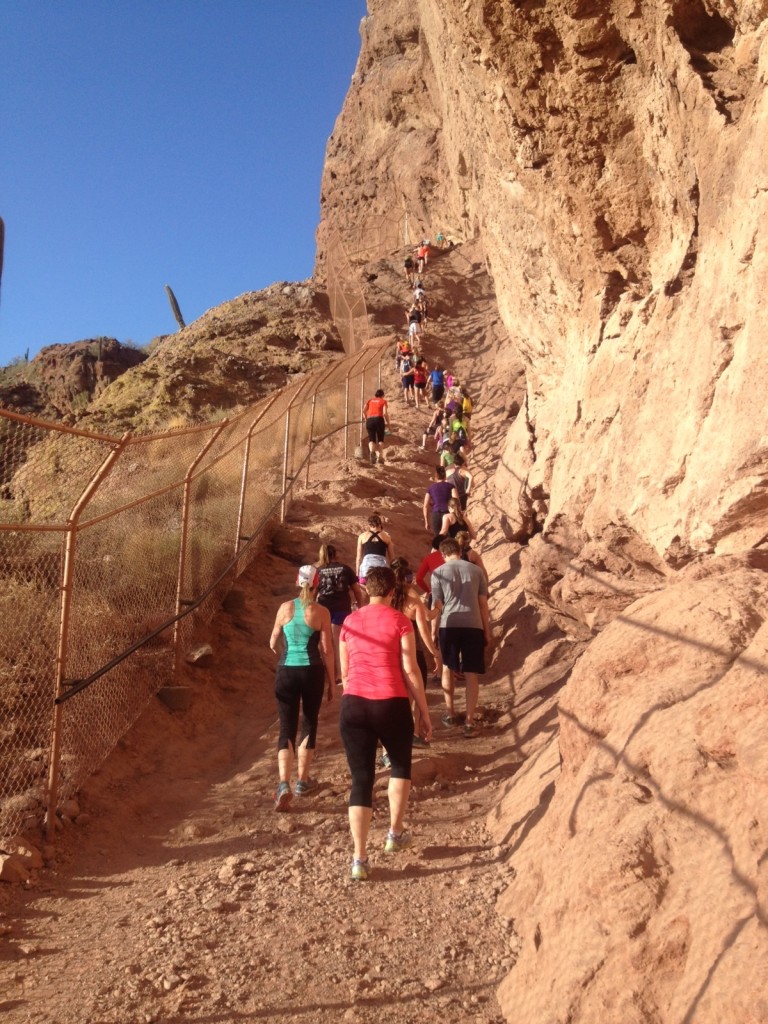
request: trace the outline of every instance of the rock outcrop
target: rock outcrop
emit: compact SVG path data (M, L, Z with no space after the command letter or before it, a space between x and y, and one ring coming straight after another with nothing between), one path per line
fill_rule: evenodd
M496 836L507 843L516 873L498 906L516 936L520 956L499 994L512 1019L536 1021L710 1022L766 1020L766 990L759 966L768 956L768 823L764 812L768 775L766 668L768 661L766 553L746 557L727 556L683 573L673 586L633 603L587 647L559 700L561 773L553 741L519 786L510 787L493 818ZM535 813L541 820L526 840L523 828Z
M159 429L190 422L203 421L248 405L295 379L296 375L321 369L330 359L343 351L339 335L330 317L327 298L311 281L296 283L276 283L259 292L247 293L213 308L175 334L155 339L147 361L120 379L88 408L88 428Z
M338 230L354 250L407 217L412 237L443 232L454 241L477 235L484 246L505 324L527 367L527 403L508 439L497 477L500 506L517 530L531 535L563 515L594 537L609 523L636 532L673 566L697 552L729 552L755 544L768 533L768 445L762 396L766 382L762 354L768 194L763 141L768 112L765 1L683 0L640 8L633 0L484 4L476 0L372 0L361 28L363 46L346 103L327 148L317 264L321 272L330 234Z
M206 420L254 402L287 383L297 375L319 369L343 348L329 312L327 297L310 281L296 283L278 282L261 291L247 293L213 308L176 334L157 337L144 352L110 338L48 346L29 362L19 362L0 371L0 404L15 412L111 432L158 430L175 425Z
M508 1020L593 1024L597 1020L665 1023L768 1020L768 998L758 965L765 959L768 765L765 626L768 597L768 425L763 337L766 313L768 189L764 139L768 120L768 3L764 0L678 0L642 5L633 0L486 3L479 0L372 0L361 26L362 50L345 105L328 144L318 236L318 277L337 238L362 255L379 239L444 235L458 243L473 238L493 276L500 315L525 371L525 394L502 446L494 480L499 519L519 563L520 607L535 606L557 634L586 647L560 697L559 733L509 786L493 825L508 858L510 886L500 905L518 960L500 991Z
M91 402L127 371L141 364L146 358L146 354L135 348L122 344L115 339L103 337L64 344L57 344L45 347L30 361L19 361L0 371L0 405L19 413L54 420L74 421L85 412Z

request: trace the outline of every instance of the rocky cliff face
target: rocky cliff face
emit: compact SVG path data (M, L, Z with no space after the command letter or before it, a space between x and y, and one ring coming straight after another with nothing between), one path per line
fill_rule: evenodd
M329 142L323 182L319 266L332 228L355 241L375 236L382 222L408 214L412 236L480 237L495 281L501 315L527 367L528 405L509 437L498 477L499 500L515 536L544 530L564 516L592 537L614 524L636 533L673 566L697 552L728 552L754 544L768 532L768 451L760 325L764 322L768 201L764 141L767 112L766 0L682 0L642 6L634 0L502 3L450 0L370 0L370 15L361 22L362 50L343 113Z
M500 904L519 958L500 995L507 1018L539 1022L768 1020L766 991L755 965L768 955L765 865L768 854L768 705L765 648L768 589L763 546L768 540L768 422L763 344L768 276L768 169L765 140L768 123L768 2L764 0L550 0L372 0L361 26L362 50L344 108L328 145L318 239L319 275L336 231L353 251L391 227L393 239L407 221L412 237L474 238L484 251L505 329L525 368L525 399L501 449L494 481L498 514L510 542L521 543L519 584L566 636L587 644L560 701L560 736L511 784L499 807L496 831L510 858L510 886Z

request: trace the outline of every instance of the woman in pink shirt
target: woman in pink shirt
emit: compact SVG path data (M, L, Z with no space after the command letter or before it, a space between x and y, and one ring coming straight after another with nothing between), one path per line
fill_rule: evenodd
M352 879L364 880L369 877L367 841L372 815L372 797L375 778L377 744L381 742L391 759L391 773L388 788L390 827L385 844L385 852L396 852L410 845L412 837L402 828L410 790L413 723L409 700L414 698L420 714L420 735L428 742L433 732L417 659L412 621L391 607L396 575L387 567L374 567L368 573L366 582L370 603L347 617L340 633L340 659L344 691L340 716L340 730L352 778L349 806L349 822L354 845Z

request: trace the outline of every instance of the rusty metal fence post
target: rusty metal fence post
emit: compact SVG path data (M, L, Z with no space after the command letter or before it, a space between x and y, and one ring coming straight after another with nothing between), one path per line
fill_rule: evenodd
M280 519L281 523L285 521L287 506L288 487L287 483L289 476L290 423L292 409L297 400L305 388L307 384L311 382L311 378L307 377L300 385L295 392L288 404L285 414L285 430L283 460L282 483L282 495Z
M197 454L188 467L184 478L180 546L175 607L175 616L179 615L185 603L183 595L185 582L187 553L189 530L189 517L191 498L191 487L193 474L195 469L227 425L229 421L225 418ZM181 624L179 620L174 623L173 642L174 653L173 674L174 678L178 678L181 662L181 647L182 631Z
M53 840L55 832L55 821L61 748L62 707L55 700L62 694L65 682L68 647L68 638L78 523L84 510L124 449L130 437L130 433L126 433L96 472L74 506L67 521L64 561L60 589L60 618L55 677L54 705L49 762L47 802L46 834L49 842Z
M241 487L237 518L234 552L237 557L241 541L251 539L242 535L242 526L244 513L252 438L255 429L281 393L277 391L266 403L262 409L250 425L245 441L241 480Z
M308 454L306 466L305 486L309 487L310 473L310 466L314 443L314 427L317 395L322 385L335 370L336 366L332 364L328 369L321 377L314 390L312 396L308 441Z
M349 401L350 383L351 367L348 367L345 377L345 400L344 411L345 431L344 454L344 459L347 460L349 456L348 452L349 446Z

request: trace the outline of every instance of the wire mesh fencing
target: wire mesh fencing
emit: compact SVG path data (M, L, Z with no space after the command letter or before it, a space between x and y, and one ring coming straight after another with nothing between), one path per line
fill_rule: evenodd
M327 288L331 314L342 338L344 349L347 354L352 354L360 350L369 338L369 324L365 299L361 283L361 268L351 262L341 238L337 232L332 232L329 239L326 263Z
M118 437L75 430L0 410L0 606L4 624L0 637L0 842L48 816L50 836L54 812L103 761L161 687L174 683L188 654L236 578L252 560L273 518L285 515L294 487L309 480L313 449L326 441L349 448L347 435L359 436L361 397L375 385L386 343L368 341L360 328L358 350L221 423L151 435Z
M401 214L383 213L368 216L357 231L353 226L345 232L346 243L343 243L347 258L355 262L362 262L377 258L383 254L393 252L401 248L406 248L413 245L419 230L413 223L405 209Z

